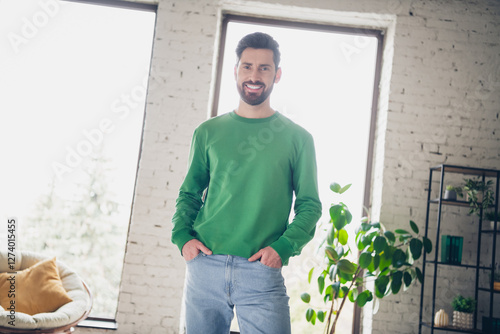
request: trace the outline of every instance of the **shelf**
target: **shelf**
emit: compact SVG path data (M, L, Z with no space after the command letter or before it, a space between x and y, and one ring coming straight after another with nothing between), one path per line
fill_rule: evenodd
M450 200L446 200L442 199L441 202L442 204L446 205L457 206L470 207L470 203L468 201ZM430 200L430 202L435 204L439 204L440 199L434 199Z
M461 264L447 263L438 261L426 260L425 263L428 264L436 264L446 266L451 266L474 269L485 270L491 270L491 267L481 266L471 265L465 264Z
M463 333L476 333L481 334L483 333L482 330L476 329L467 329L450 326L442 327L435 327L437 326L432 327L431 324L427 323L422 323L422 325L429 328L433 328L435 330L443 331L447 331Z
M479 286L478 290L484 291L489 293L491 292L500 294L500 291L498 290L492 290L488 288L480 288Z
M471 226L477 232L471 232L470 241L476 240L477 251L474 253L472 249L471 258L461 263L450 263L440 262L437 248L431 261L423 253L423 265L422 269L423 277L421 284L419 328L419 334L423 334L422 329L427 328L426 333L445 332L468 333L484 333L479 329L465 329L452 326L440 327L433 326L433 321L425 323L423 319L424 314L429 315L429 311L434 313L437 306L452 301L437 294L438 288L442 282L441 277L449 278L450 275L459 276L467 272L459 268L471 271L466 273L474 276L474 284L472 281L468 284L469 292L476 301L484 301L486 310L489 314L493 314L498 307L496 300L500 295L500 291L492 290L492 286L483 283L481 271L492 272L494 264L497 263L496 256L500 244L497 238L500 234L500 230L496 231L491 227L490 222L478 216L479 221ZM460 174L467 178L473 176L483 180L493 181L495 185L494 196L499 196L500 170L441 164L430 168L429 181L427 191L427 206L425 226L427 236L429 230L435 228L437 244L441 240L439 236L454 227L453 222L447 221L450 217L458 213L465 215L467 213L460 210L443 210L442 206L449 207L458 207L471 208L470 202L461 197L457 200L444 199L442 192L445 184L446 174ZM424 286L429 279L425 279L427 270L432 279L429 283L433 294L424 298L425 293ZM484 258L482 248L486 245L492 245L493 251ZM438 204L437 212L437 226L430 222L437 208L430 206ZM498 212L499 203L496 201L490 208L494 208L494 212ZM438 192L439 198L430 198ZM475 317L479 316L476 309ZM453 285L454 281L446 283ZM424 311L424 305L429 309ZM438 180L434 179L437 175ZM476 323L477 327L481 325Z
M458 166L450 165L440 165L435 167L431 168L431 170L436 171L441 171L444 167L444 172L464 174L481 176L496 177L500 171L489 169L475 168Z

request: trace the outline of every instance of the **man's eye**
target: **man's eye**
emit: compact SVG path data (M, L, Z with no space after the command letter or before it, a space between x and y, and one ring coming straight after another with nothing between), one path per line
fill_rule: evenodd
M269 69L269 67L262 67L261 70L264 71L268 71Z

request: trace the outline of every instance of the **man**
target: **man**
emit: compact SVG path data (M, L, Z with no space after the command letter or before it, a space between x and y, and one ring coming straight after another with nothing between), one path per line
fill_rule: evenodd
M187 264L185 292L187 334L228 334L235 306L241 333L287 334L291 333L288 300L281 269L291 257L299 254L304 245L312 239L317 221L321 215L321 204L318 197L315 154L312 135L270 107L270 95L274 85L281 77L279 44L267 34L255 33L245 36L239 43L236 51L238 59L234 72L240 99L238 108L232 112L206 121L195 130L192 141L187 175L181 187L173 220L172 240L179 248ZM288 223L294 192L296 197L294 207L295 215L293 221Z

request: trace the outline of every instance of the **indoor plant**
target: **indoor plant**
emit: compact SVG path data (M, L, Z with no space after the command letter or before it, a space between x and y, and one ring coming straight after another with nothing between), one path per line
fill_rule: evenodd
M320 265L311 269L308 275L309 284L314 277L325 306L317 308L310 307L306 312L306 319L314 325L317 321L326 322L325 332L329 334L335 333L336 324L343 307L347 299L362 308L370 301L374 300L374 305L378 305L377 298L382 298L390 294L396 294L402 290L406 290L415 280L422 281L422 272L415 264L425 250L429 254L432 250L432 242L424 236L418 237L419 231L418 226L411 220L409 226L412 232L404 229L387 230L381 223L364 219L356 231L355 242L357 249L352 250L348 244L349 235L345 228L352 222L352 216L347 206L340 201L330 207L330 220L328 224L326 237L321 247L325 261ZM330 187L333 192L341 194L348 189L350 185L343 187L334 182ZM364 288L364 283L370 279L374 284L374 292ZM310 303L312 297L307 293L302 293L301 298L305 303ZM354 255L356 259L351 259Z
M443 199L448 200L453 200L453 201L457 199L457 188L451 185L447 185L445 189L445 193L444 194Z
M497 213L496 218L495 216L495 212L493 211L487 211L484 216L485 216L485 220L490 222L491 229L494 230L495 228L495 221L496 219L500 219L500 213ZM500 229L500 220L497 224L497 229Z
M461 328L469 329L473 328L473 320L474 316L473 315L476 305L476 301L472 298L466 298L461 295L457 295L452 301L453 313L453 326Z
M481 213L481 209L485 209L491 206L494 202L494 193L491 187L494 181L490 180L485 182L479 179L465 179L465 185L458 192L459 196L463 197L465 192L466 200L470 205L470 209L469 214L476 213L479 217Z

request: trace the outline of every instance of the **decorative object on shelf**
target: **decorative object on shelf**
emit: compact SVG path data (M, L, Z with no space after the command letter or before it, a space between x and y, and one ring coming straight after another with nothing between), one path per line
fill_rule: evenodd
M473 328L474 313L476 305L476 301L472 298L466 298L461 295L457 295L452 302L452 306L454 311L453 314L453 326L460 328L469 329Z
M455 187L451 185L447 185L445 189L445 193L444 194L443 199L447 200L456 201L457 199L457 192Z
M497 213L496 217L495 215L495 211L487 211L484 216L486 221L488 221L490 222L490 226L492 230L495 230L495 221L496 219L500 219L500 213ZM500 220L497 224L497 230L500 230Z
M463 241L463 237L458 236L442 235L441 240L441 262L451 264L461 264L462 257Z
M500 291L500 265L497 263L494 268L493 271L493 289L496 291Z
M434 320L434 325L437 327L445 327L449 325L449 318L448 314L443 310L445 309L440 309L436 314Z
M317 283L319 295L324 302L324 306L312 306L306 310L306 320L314 325L318 322L325 323L325 333L330 334L335 333L336 325L346 301L350 301L360 307L376 305L383 297L405 291L416 281L422 283L423 275L417 260L423 255L432 252L432 242L427 237L420 234L418 225L410 220L407 229L397 228L393 231L386 229L382 223L369 221L365 216L353 235L346 231L352 220L352 216L347 206L343 202L333 203L329 210L330 218L324 225L325 237L320 248L324 261L309 270L307 279L310 284L313 280ZM349 189L350 185L342 187L337 183L332 183L329 188L339 196ZM311 303L311 295L305 292L300 295L303 302ZM364 288L365 282L373 282L374 290ZM350 248L353 243L355 249ZM359 253L357 257L352 256ZM356 242L351 243L350 239Z
M466 201L468 201L470 205L470 209L469 214L476 213L479 217L482 208L483 210L489 207L494 204L494 193L491 187L494 181L490 180L485 182L481 180L477 179L465 179L465 184L459 191L457 187L457 192L460 197L463 197L465 192Z
M500 334L500 318L492 318L483 316L482 321L482 329L483 333L494 334Z

